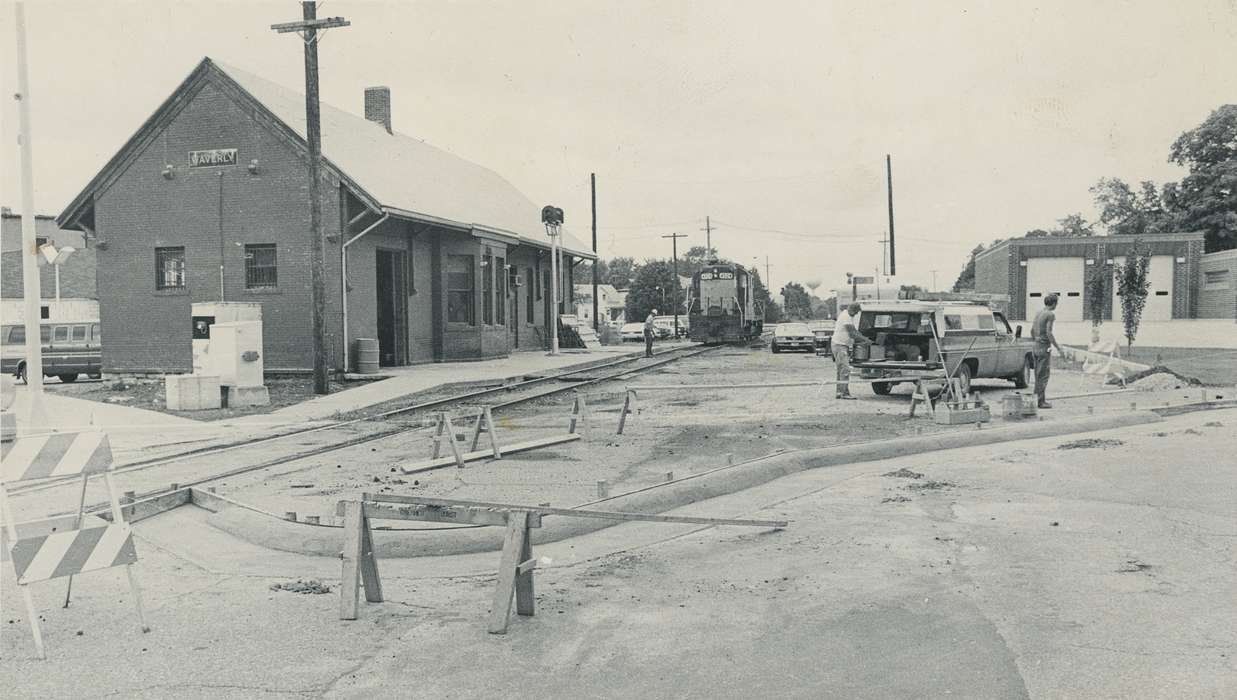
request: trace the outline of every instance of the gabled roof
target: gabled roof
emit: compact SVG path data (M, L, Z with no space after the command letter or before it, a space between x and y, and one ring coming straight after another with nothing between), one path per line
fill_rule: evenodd
M322 151L326 167L353 188L361 199L396 217L517 237L521 242L547 248L551 243L540 221L540 208L497 173L402 133L388 133L383 126L323 102L321 106ZM247 72L204 58L192 73L58 218L62 225L71 220L110 170L122 166L126 152L145 140L148 131L161 129L165 114L181 107L182 96L203 78L229 82L279 123L305 149L305 99L303 94ZM595 257L585 245L564 230L562 244L565 251L581 257Z

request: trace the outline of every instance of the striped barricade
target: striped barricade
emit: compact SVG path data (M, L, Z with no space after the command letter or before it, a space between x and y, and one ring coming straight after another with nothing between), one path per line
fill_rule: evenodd
M26 605L36 649L40 658L46 658L38 618L28 587L31 583L69 577L65 606L69 604L72 575L120 566L125 566L142 630L147 631L139 588L131 566L138 560L131 529L124 521L112 476L112 455L106 434L95 429L76 433L58 433L20 437L4 445L0 454L0 509L5 528L0 541L5 560L11 564ZM8 500L6 485L25 481L78 477L81 485L78 509L75 515L18 523ZM102 474L106 483L111 505L111 522L84 514L85 490L89 477Z

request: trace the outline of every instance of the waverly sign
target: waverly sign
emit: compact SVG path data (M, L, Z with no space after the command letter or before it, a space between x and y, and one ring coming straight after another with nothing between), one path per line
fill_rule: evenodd
M232 166L236 165L238 160L238 149L233 148L229 149L219 149L188 151L188 164L190 168L207 167Z

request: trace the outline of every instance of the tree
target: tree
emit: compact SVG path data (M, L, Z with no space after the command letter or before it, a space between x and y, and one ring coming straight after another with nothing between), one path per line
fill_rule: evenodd
M1177 229L1205 232L1205 251L1212 252L1237 248L1237 103L1218 107L1200 126L1183 134L1171 145L1169 161L1188 168L1189 174L1177 185L1166 185L1163 197L1165 205L1176 218Z
M1092 333L1091 340L1092 344L1099 341L1098 327L1102 324L1107 298L1107 280L1109 276L1109 269L1098 261L1090 269L1085 279L1086 313L1092 323Z
M952 292L973 291L975 287L975 259L977 255L985 250L985 246L981 243L972 250L968 261L959 275L952 288Z
M598 277L599 284L608 284L609 271L608 266L605 260L599 258L596 262L586 261L580 265L575 273L574 278L578 284L592 284L592 266L595 264L599 272Z
M607 264L607 273L601 280L619 289L626 289L630 287L638 272L638 268L633 257L617 257L610 260Z
M679 273L688 276L692 276L705 266L715 261L722 263L729 262L718 258L716 249L708 249L704 246L692 246L686 253L679 258Z
M1059 219L1057 228L1050 232L1050 236L1071 237L1083 237L1096 235L1094 228L1078 213L1074 213Z
M1173 229L1173 218L1165 209L1162 197L1154 182L1144 180L1137 191L1119 178L1101 178L1090 190L1100 211L1100 222L1106 226L1112 235L1139 235L1165 232Z
M635 279L630 286L626 300L626 310L627 318L633 321L643 320L652 309L656 308L659 315L672 315L677 304L680 315L686 313L683 304L686 297L674 274L671 261L663 260L650 260L641 265Z
M811 319L812 307L811 298L801 284L791 281L782 288L781 295L784 301L783 310L788 317L803 320Z
M1125 336L1127 340L1127 350L1132 349L1148 294L1150 282L1148 272L1150 261L1150 251L1136 238L1126 254L1124 263L1116 265L1116 274L1117 294L1120 295Z
M817 308L818 311L823 318L830 319L836 318L837 314L837 296L830 296L822 301Z

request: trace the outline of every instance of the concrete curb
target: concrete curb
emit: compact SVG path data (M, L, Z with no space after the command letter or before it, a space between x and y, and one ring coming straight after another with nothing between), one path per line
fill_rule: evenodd
M1150 411L1139 411L1063 422L1038 422L999 428L898 438L871 443L827 447L776 455L668 484L662 487L611 498L598 506L608 510L657 513L740 491L792 474L810 469L882 460L930 452L1162 422L1162 417ZM272 549L303 554L338 557L343 548L342 528L308 526L281 520L242 508L227 508L207 518L212 525L243 540ZM501 550L502 528L478 527L396 532L373 531L375 550L380 558L440 556ZM619 524L615 521L547 516L543 527L533 531L533 544L544 544L574 537Z

